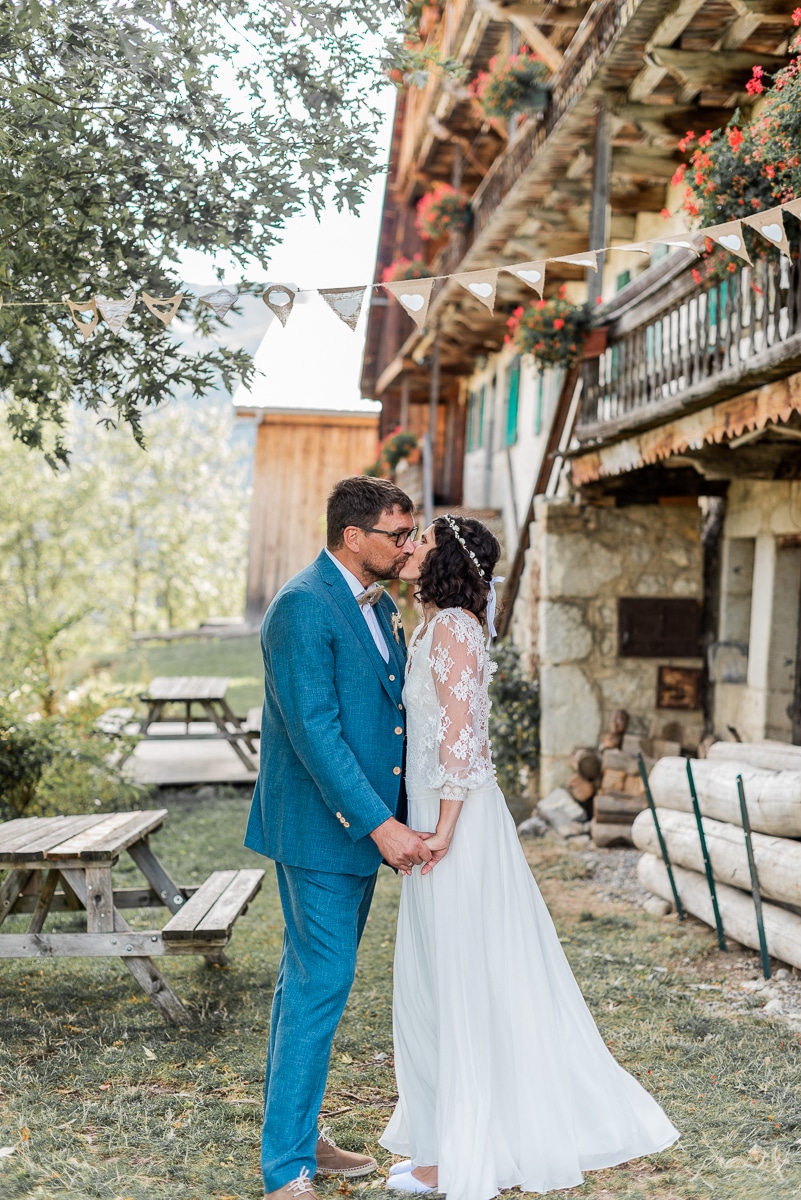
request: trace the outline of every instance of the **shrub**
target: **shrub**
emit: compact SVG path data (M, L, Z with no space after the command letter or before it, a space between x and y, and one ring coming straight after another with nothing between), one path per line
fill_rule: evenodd
M471 89L487 117L508 118L516 112L543 111L547 105L550 90L544 85L549 72L544 63L525 46L517 53L512 55L499 67L497 57L490 60L488 72L480 72L472 84Z
M469 198L449 185L441 182L437 184L419 200L417 207L416 227L424 240L438 239L452 232L467 229L472 221L472 211Z
M432 272L423 260L421 254L416 254L411 260L402 256L394 261L382 272L382 282L399 282L410 280L428 278L432 277Z
M492 655L497 667L491 686L492 705L489 726L493 758L499 783L509 802L521 799L525 793L528 779L537 766L539 757L539 730L540 708L538 682L530 678L521 668L519 650L507 640L494 644Z
M575 305L565 299L563 287L555 298L538 300L527 307L519 306L506 323L510 331L506 340L513 342L520 354L531 354L541 366L572 366L579 358L592 322L591 311L584 305Z

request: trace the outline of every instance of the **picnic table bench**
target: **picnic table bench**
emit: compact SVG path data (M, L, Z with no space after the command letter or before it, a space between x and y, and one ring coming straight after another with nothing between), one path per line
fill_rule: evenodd
M0 824L0 869L7 873L0 887L0 927L10 914L32 913L26 933L0 933L0 958L119 957L165 1017L175 1023L187 1023L188 1013L152 959L177 954L201 954L211 963L227 963L223 949L231 935L233 925L262 886L263 869L216 870L199 886L178 886L150 848L149 835L162 827L168 810L157 810L47 818L21 818ZM120 909L166 906L171 916L162 929L132 930ZM124 850L131 856L147 882L147 887L114 889L111 870ZM43 933L44 922L51 912L86 911L86 931Z
M258 763L249 756L239 743L243 742L252 755L256 755L253 730L233 713L226 699L226 694L230 680L226 677L177 676L154 678L139 698L147 705L147 713L138 730L141 737L152 737L150 730L159 723L176 722L176 717L165 711L177 705L183 706L184 714L181 723L185 725L185 732L155 735L171 739L195 738L225 738L248 771L258 770ZM192 733L189 726L194 723L211 721L216 728L216 733ZM201 715L192 715L193 706L201 708Z

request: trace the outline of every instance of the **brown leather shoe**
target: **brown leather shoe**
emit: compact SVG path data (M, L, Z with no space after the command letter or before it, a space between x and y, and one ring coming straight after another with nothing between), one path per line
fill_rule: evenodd
M290 1181L277 1190L264 1194L264 1200L320 1200L313 1188L307 1168L304 1167L297 1178Z
M377 1171L378 1165L375 1159L370 1156L347 1151L337 1146L323 1130L318 1136L316 1155L317 1161L317 1173L321 1175L336 1175L346 1179L361 1177Z

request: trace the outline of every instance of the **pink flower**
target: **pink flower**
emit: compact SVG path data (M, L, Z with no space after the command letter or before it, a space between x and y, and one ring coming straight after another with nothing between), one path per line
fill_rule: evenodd
M727 130L727 136L731 149L736 152L744 140L742 132L739 128L735 127Z
M565 322L563 318L555 318L553 322L553 326L555 330L560 330L564 328Z
M765 89L761 81L764 73L762 66L757 65L753 67L752 78L746 83L746 90L749 95L754 95L761 94Z
M797 26L801 25L801 7L797 7L792 14L792 20L794 25Z

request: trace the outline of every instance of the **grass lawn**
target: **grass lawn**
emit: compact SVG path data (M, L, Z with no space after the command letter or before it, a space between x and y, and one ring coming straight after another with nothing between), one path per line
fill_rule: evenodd
M228 970L206 968L201 959L168 960L164 970L194 1015L191 1029L167 1027L122 966L109 960L7 961L0 975L0 1145L15 1151L0 1160L0 1198L89 1200L229 1200L259 1197L258 1148L261 1085L271 997L280 952L281 918L271 873L264 889L234 930ZM684 1135L676 1147L649 1159L592 1175L570 1195L597 1200L780 1200L801 1195L801 1092L798 1087L799 1039L783 1025L745 1013L715 1016L698 986L722 979L728 967L709 930L691 920L684 925L599 899L582 859L559 844L536 841L526 850L591 1009L618 1059L656 1094ZM336 1040L323 1117L342 1146L370 1149L384 1166L391 1159L376 1143L394 1101L390 1004L393 931L400 881L384 869L364 940L356 986ZM153 847L182 882L200 881L213 866L255 865L260 860L240 846L248 802L240 793L221 794L201 802L189 796L166 796L171 815ZM378 1200L382 1178L357 1184L324 1183L319 1190L328 1200L357 1193ZM153 915L141 912L134 923L146 928ZM55 917L63 930L76 918ZM17 916L10 927L25 928Z
M263 699L263 685L262 664L258 633L251 636L220 639L202 639L137 645L112 660L109 668L104 673L112 683L146 683L156 676L191 675L230 676L230 683L227 698L234 712L244 716L250 707L261 706Z

